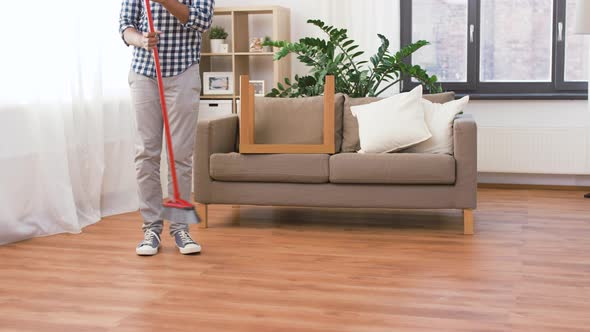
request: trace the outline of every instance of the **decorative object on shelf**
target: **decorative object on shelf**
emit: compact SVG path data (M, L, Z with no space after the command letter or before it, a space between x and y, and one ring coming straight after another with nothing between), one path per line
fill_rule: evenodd
M233 79L233 72L203 72L204 88L204 95L229 95L233 94L234 90Z
M254 86L255 92L255 96L262 97L266 96L265 95L265 81L263 80L252 80L251 79L250 84Z
M263 52L269 53L272 52L272 48L273 47L269 46L272 42L272 41L271 37L267 36L264 38L263 47Z
M216 27L211 28L209 35L211 50L212 53L228 53L226 52L222 52L221 47L221 46L225 41L225 40L228 36L228 34L223 27L219 26L214 26Z
M590 0L578 0L576 6L576 17L575 32L576 34L589 35L590 33ZM590 198L590 193L585 195L585 198ZM585 56L589 56L586 53Z
M249 51L252 52L264 52L263 45L264 42L262 38L251 38L250 42Z
M250 80L250 86L251 84L254 88L255 96L258 97L264 97L265 95L265 81L263 80ZM242 85L241 87L242 82L240 80L240 92L242 89Z
M356 42L348 37L346 29L340 29L330 26L319 20L308 20L308 23L315 25L328 35L328 39L309 37L303 38L294 43L286 41L272 41L264 44L281 49L274 56L274 60L281 60L293 52L302 63L312 68L309 76L295 76L295 82L285 77L284 84L280 84L267 95L273 97L295 97L320 95L323 91L324 79L326 75L334 75L336 79L336 92L346 94L352 97L378 96L401 81L406 77L414 78L424 86L431 93L442 92L441 86L436 76L429 76L426 71L417 65L409 65L403 61L409 57L415 52L430 43L423 40L418 41L403 48L395 54L389 51L390 41L384 36L379 34L381 45L375 55L370 58L370 62L361 60L364 51L359 51Z
M229 44L221 44L219 47L219 53L229 53Z

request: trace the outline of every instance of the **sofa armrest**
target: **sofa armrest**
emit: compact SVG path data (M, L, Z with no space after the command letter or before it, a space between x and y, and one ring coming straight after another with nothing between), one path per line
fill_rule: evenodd
M236 146L238 130L238 115L232 115L225 117L200 121L197 126L196 142L194 148L194 167L193 172L195 199L197 202L206 204L211 201L211 182L209 169L210 155L217 153L228 153L236 151Z
M460 194L457 198L458 208L471 209L475 209L477 204L477 126L475 121L472 116L463 114L458 116L455 120L453 128L454 138L454 156L456 160L456 186Z

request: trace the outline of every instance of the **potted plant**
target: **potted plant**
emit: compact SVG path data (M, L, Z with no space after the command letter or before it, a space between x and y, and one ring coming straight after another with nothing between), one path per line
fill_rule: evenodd
M272 43L272 39L268 36L267 35L264 39L263 48L263 52L272 52L272 46L269 45Z
M211 51L213 53L220 53L221 51L221 46L225 41L225 40L228 36L228 34L223 27L219 26L214 26L210 31L209 37L210 41Z
M329 26L319 20L311 20L307 22L322 30L328 38L309 37L303 38L297 42L279 41L266 42L262 45L275 47L279 49L273 59L280 60L293 53L302 63L310 68L310 74L302 76L296 75L294 82L287 78L268 94L269 97L298 97L317 96L323 94L325 75L334 75L336 79L336 92L346 94L354 98L361 97L375 97L379 96L405 78L413 78L424 86L427 91L434 93L442 92L442 88L435 75L429 75L424 69L417 65L411 65L404 61L421 48L429 44L427 41L421 40L403 47L396 53L389 51L390 42L385 36L378 34L381 44L376 54L366 60L362 60L363 51L359 51L359 45L347 35L347 30Z

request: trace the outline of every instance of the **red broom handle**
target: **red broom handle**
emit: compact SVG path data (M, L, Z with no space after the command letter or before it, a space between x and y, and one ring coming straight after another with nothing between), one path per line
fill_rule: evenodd
M156 46L153 50L153 54L154 58L161 104L162 113L165 131L168 154L170 166L170 171L172 179L174 191L174 200L177 201L181 200L178 185L173 148L170 130L168 114L166 105L163 81L158 50ZM149 25L150 32L156 32L154 26L150 3L150 0L145 0L145 4Z

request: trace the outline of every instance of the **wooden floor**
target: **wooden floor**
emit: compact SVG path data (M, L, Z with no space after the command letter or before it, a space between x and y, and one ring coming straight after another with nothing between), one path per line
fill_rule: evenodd
M180 256L167 235L161 254L150 258L135 256L134 248L140 238L140 216L136 214L113 217L87 228L83 234L52 236L0 247L0 331L369 331L590 331L590 201L582 198L583 192L481 189L474 236L463 236L461 214L457 211L373 211L274 208L213 206L210 211L210 229L194 229L193 234L205 247L201 256Z

